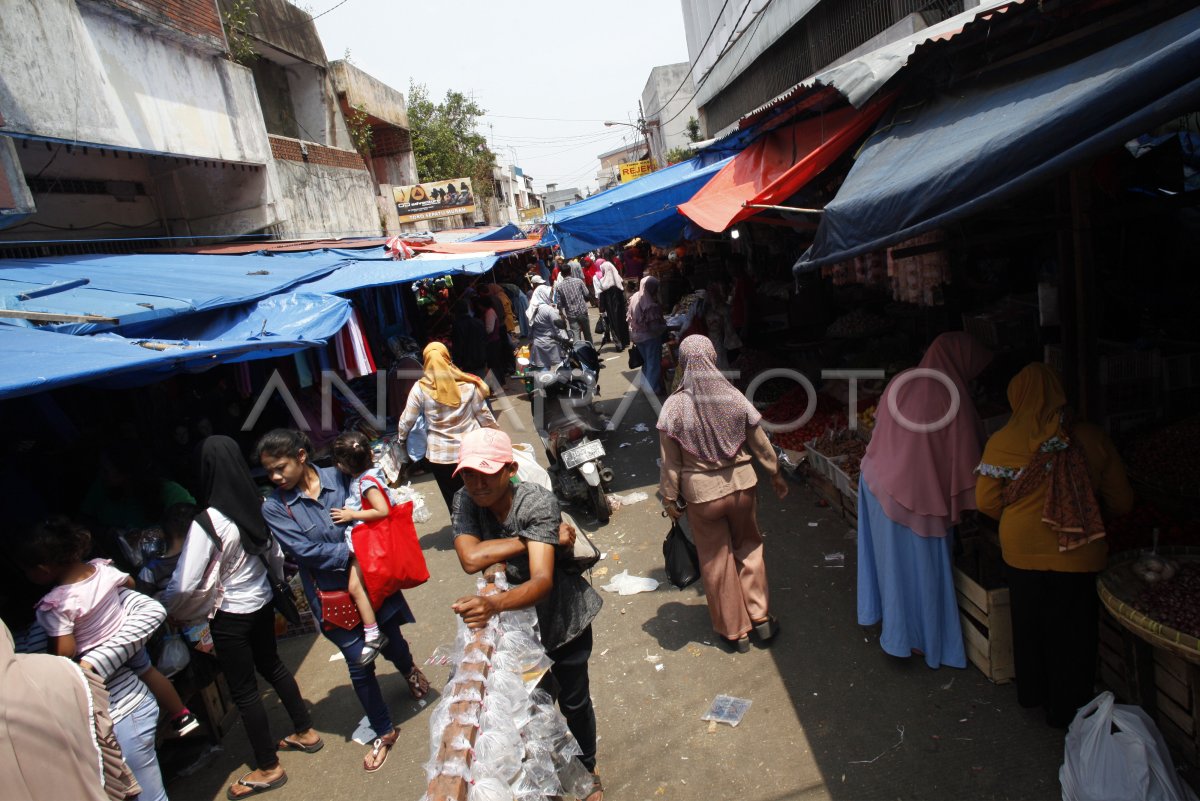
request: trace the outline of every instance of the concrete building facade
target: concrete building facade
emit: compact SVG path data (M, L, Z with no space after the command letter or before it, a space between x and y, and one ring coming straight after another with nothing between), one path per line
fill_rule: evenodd
M681 0L690 62L689 76L695 85L695 101L704 137L718 136L731 128L743 115L764 104L806 78L863 47L876 48L977 5L977 0L890 0L869 4L856 0Z
M596 176L600 191L616 186L620 181L620 165L631 162L649 158L650 154L646 142L638 141L608 151L597 156L600 166ZM658 161L659 166L664 162Z
M549 213L581 201L584 197L580 190L574 187L560 190L555 183L548 183L543 198L543 204L545 211Z
M387 223L377 199L382 192L354 147L316 29L308 15L282 0L258 0L248 29L257 55L249 67L231 61L220 14L227 0L43 0L12 5L0 32L0 206L0 250L7 254L143 249L165 239L192 238L197 245L259 232L286 238L379 234ZM378 102L380 120L407 131L401 96L399 118L386 102ZM382 156L371 167L388 171L387 178L403 177L405 167ZM359 80L346 81L351 92L375 102Z
M641 100L647 137L650 142L652 158L659 167L667 165L666 154L674 149L687 146L691 142L687 128L689 120L693 118L700 119L694 100L695 90L691 77L690 63L683 62L653 68L641 95Z

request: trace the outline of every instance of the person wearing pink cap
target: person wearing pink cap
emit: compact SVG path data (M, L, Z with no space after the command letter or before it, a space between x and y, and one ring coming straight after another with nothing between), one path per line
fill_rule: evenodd
M558 688L557 703L583 753L579 759L594 775L593 790L584 801L603 801L603 791L596 767L596 720L590 693L588 667L593 641L591 624L603 604L599 595L578 572L567 570L556 554L573 546L576 531L563 520L554 493L535 483L515 483L517 469L509 436L497 429L479 429L464 435L460 447L456 475L461 474L465 486L456 493L452 518L455 548L464 571L489 575L503 567L511 589L489 596L472 595L457 599L452 608L472 628L485 627L492 616L503 611L532 607L536 609L542 643L553 663L549 674Z

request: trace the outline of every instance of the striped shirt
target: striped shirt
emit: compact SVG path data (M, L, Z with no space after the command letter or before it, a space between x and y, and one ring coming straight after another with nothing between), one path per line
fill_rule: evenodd
M554 287L554 301L564 312L569 318L575 318L586 315L588 311L587 292L586 286L581 279L571 276L560 280Z
M162 605L141 593L123 589L119 591L125 616L118 632L81 657L95 667L97 675L105 682L110 698L110 714L114 724L118 723L142 704L150 694L149 689L125 664L144 647L149 639L165 620L166 612ZM16 643L16 651L24 653L45 653L48 644L44 630L35 623Z
M429 462L440 464L455 464L458 459L460 441L466 433L481 427L499 428L475 383L459 381L458 386L462 400L456 408L441 404L427 394L419 381L412 387L403 413L398 424L397 443L403 447L420 414L424 412L428 428L426 457Z

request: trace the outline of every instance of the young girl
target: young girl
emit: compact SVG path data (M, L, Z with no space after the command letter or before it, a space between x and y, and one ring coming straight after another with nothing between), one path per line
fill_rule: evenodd
M363 433L353 431L340 434L335 440L332 448L334 464L340 472L353 477L345 508L331 510L331 518L335 524L349 524L346 530L346 541L353 555L352 531L357 524L385 519L389 512L389 502L384 493L385 482L381 471L375 467L369 441ZM370 664L388 641L380 632L357 559L352 558L348 566L349 578L348 590L358 609L364 625L365 644L359 664Z
M57 585L36 605L36 618L48 637L51 653L78 660L91 649L116 633L124 620L124 610L119 599L119 589L124 588L134 589L135 582L132 577L112 567L108 559L82 560L91 548L91 539L88 531L57 515L39 526L18 547L17 560L30 580L41 585ZM195 729L200 725L182 701L170 681L154 667L144 649L128 661L129 668L144 681L168 716L173 729L181 736Z

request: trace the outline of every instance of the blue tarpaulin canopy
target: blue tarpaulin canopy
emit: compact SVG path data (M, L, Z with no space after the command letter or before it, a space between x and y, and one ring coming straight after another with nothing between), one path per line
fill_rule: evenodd
M490 241L520 239L526 237L519 227L512 223L509 223L504 226L494 230L466 238L462 241Z
M17 397L76 383L95 382L107 386L135 386L161 380L174 372L202 372L219 364L287 355L323 343L343 326L351 313L348 299L309 293L292 293L272 297L239 309L224 309L212 313L188 338L156 337L152 339L127 338L114 333L91 335L73 335L16 326L0 326L0 398ZM186 321L176 320L171 327L183 327Z
M1170 120L1200 107L1200 9L1193 9L1100 51L1028 77L1002 78L939 97L905 120L902 112L864 148L833 201L827 204L813 244L795 265L800 272L883 248L981 210L1062 173Z
M119 328L123 333L141 335L146 324L156 324L175 316L244 303L285 292L300 283L326 275L346 262L342 256L321 251L286 256L257 254L234 256L182 254L89 255L52 257L39 260L0 260L0 308L68 315L92 315L117 319L119 323L81 322L50 323L42 327L62 333L79 334ZM15 326L30 326L26 320L7 318L2 321ZM31 295L28 300L21 300L21 294Z
M352 261L327 275L302 285L305 291L336 294L368 287L388 285L447 274L481 274L491 269L499 257L491 254L482 254L467 256L450 256L438 254L425 254L406 260L372 260Z
M730 159L699 156L618 186L547 215L546 220L560 244L564 256L570 258L597 248L607 246L640 236L656 244L665 246L673 244L679 239L688 220L677 212L678 205L690 199Z

